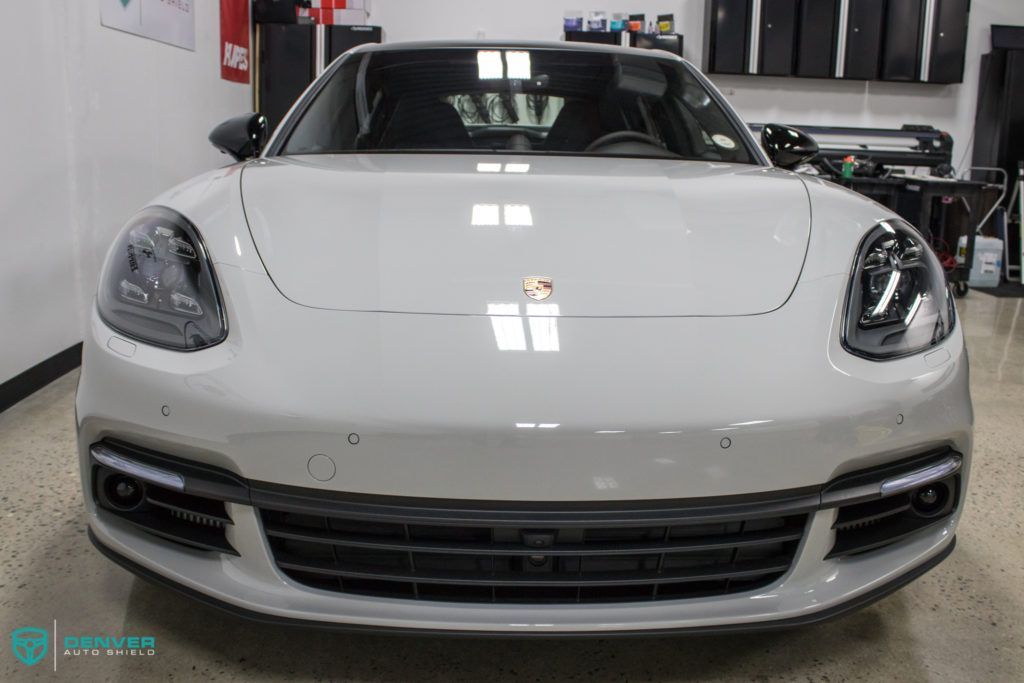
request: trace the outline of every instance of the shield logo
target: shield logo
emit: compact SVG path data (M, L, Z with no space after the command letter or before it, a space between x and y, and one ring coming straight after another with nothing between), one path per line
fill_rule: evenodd
M522 281L523 292L529 297L538 301L543 301L550 297L553 291L553 283L551 278L547 277L524 277Z
M12 648L16 657L27 666L31 666L41 661L46 654L48 641L48 631L36 628L28 627L17 629L11 633Z

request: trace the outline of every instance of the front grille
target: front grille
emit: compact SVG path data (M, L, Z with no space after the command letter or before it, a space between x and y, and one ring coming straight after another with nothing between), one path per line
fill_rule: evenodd
M431 515L425 522L421 509L411 510L406 518L392 507L384 518L368 519L365 515L315 514L262 508L260 512L277 567L293 580L308 586L337 592L407 599L497 603L593 603L660 600L722 595L752 590L769 585L788 571L807 523L807 513L654 523L649 519L609 520L606 516L586 524L577 514L573 523L537 526L528 519L505 515L500 523L467 522L460 516Z

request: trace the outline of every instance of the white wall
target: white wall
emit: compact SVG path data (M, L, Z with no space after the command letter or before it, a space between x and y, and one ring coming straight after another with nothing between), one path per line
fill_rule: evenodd
M973 130L980 56L989 51L989 25L994 24L1024 24L1024 0L972 0L965 78L963 85L894 84L740 76L717 76L713 79L748 122L897 127L905 123L929 124L953 134L955 143L954 158L958 164L968 154ZM507 39L559 40L565 9L645 12L649 19L660 13L675 13L678 32L685 34L685 57L702 67L705 0L622 0L593 3L565 0L553 3L548 0L373 0L370 22L384 27L387 42L441 38L476 38L481 31L488 38Z
M99 0L34 0L18 20L0 23L0 91L6 95L0 106L0 129L5 135L4 163L0 167L0 383L81 340L86 312L91 305L100 264L113 237L129 216L161 191L200 172L229 162L205 140L211 128L225 118L252 109L250 87L219 80L219 3L214 0L196 0L196 50L192 52L100 26Z

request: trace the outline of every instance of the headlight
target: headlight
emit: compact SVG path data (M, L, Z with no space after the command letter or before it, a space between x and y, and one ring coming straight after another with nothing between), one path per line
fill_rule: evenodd
M226 337L227 327L212 266L196 228L180 214L162 207L150 207L137 214L122 231L108 257L101 276L97 302L100 315L109 326L128 336L157 346L190 351L217 344Z
M946 338L953 328L953 308L944 273L938 260L921 235L910 225L900 220L888 220L880 223L865 237L858 251L848 297L843 345L855 354L874 359L889 359L908 355L924 350Z

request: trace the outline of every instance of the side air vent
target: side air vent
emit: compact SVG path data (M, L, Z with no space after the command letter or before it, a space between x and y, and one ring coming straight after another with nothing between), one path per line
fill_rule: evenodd
M172 479L154 481L153 470L144 465L136 469L129 465L141 465L138 461L108 457L111 451L101 451L97 454L94 450L93 483L94 500L101 509L147 532L168 540L197 549L238 555L226 538L226 528L233 523L227 513L224 501L184 492L170 487L177 483Z
M850 503L839 503L835 523L835 542L826 559L869 552L893 544L946 519L954 513L958 506L960 488L959 455L947 451L894 468L891 475L884 479L880 487L874 486L874 495L851 495L859 490L856 474L826 490L825 498L848 496ZM876 483L884 472L874 469L873 473Z

